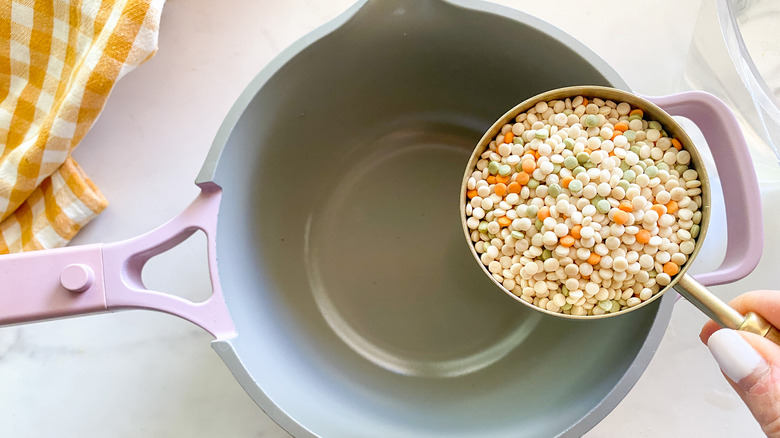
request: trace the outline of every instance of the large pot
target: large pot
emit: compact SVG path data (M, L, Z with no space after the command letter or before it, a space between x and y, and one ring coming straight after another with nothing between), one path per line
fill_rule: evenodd
M457 194L462 170L481 134L507 109L542 90L587 83L628 89L619 76L590 50L554 27L519 12L482 2L458 0L365 0L287 49L258 75L228 114L196 182L203 192L182 215L149 234L128 241L2 257L0 282L11 291L0 296L0 325L136 307L173 313L196 323L214 335L213 347L259 407L295 436L581 436L601 419L629 392L649 362L669 321L675 297L669 294L630 316L584 323L543 316L499 293L471 259L460 232ZM213 296L201 304L145 289L139 273L147 259L170 248L200 228L208 237Z

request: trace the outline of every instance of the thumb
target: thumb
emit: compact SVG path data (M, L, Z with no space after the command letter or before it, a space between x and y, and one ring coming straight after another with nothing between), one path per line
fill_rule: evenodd
M743 333L728 329L721 329L712 334L709 339L707 345L722 371L728 378L732 386L741 397L769 438L780 438L780 348L770 341L752 333Z

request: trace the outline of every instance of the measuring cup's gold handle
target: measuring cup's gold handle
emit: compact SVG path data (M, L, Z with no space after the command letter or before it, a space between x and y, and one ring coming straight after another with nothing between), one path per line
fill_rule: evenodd
M743 315L727 304L690 276L685 273L675 285L675 289L684 297L722 327L750 332L763 336L779 345L780 345L780 331L769 323L765 318L753 312Z
M780 331L768 322L765 318L754 312L747 312L743 321L736 329L751 332L762 336L780 345Z

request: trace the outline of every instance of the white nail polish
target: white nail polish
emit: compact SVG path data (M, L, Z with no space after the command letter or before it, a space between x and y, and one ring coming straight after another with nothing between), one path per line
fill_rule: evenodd
M709 338L708 347L722 370L730 379L736 383L749 376L760 366L766 363L756 350L735 331L730 329L720 329Z

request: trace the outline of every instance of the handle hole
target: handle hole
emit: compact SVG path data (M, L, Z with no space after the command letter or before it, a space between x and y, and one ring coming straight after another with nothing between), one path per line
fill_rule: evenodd
M148 260L142 269L141 278L144 286L148 289L178 296L197 303L207 300L212 295L212 288L209 275L207 251L207 237L203 231L199 230L174 247Z
M689 119L681 116L674 116L675 120L680 124L689 136L701 155L706 168L710 183L711 203L710 223L701 249L689 272L695 276L698 273L714 272L724 260L727 249L727 240L728 234L725 205L721 183L711 150L699 127Z

